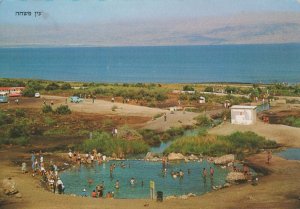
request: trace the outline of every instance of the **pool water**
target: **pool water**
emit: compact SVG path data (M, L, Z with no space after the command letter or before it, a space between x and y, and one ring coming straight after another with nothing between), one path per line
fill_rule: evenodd
M155 181L155 191L162 191L164 196L176 195L177 196L192 193L199 195L211 191L213 186L224 185L228 171L206 161L198 162L186 162L169 163L167 166L167 173L164 175L161 162L151 162L139 160L123 160L125 161L112 161L99 165L95 163L95 164L88 166L84 165L67 170L61 173L61 178L65 186L65 193L72 194L81 195L84 188L86 189L88 197L97 185L104 181L105 188L104 193L105 194L109 191L114 192L116 198L150 198L150 180ZM181 169L184 173L184 177L180 178L178 177L174 179L171 175L171 171L178 171ZM110 176L110 165L115 162L116 167L111 178ZM215 173L213 178L209 178L209 171L210 167L214 167ZM205 178L202 177L202 170L205 166L208 176ZM114 186L117 179L120 183L120 188L115 190ZM136 183L133 185L129 184L132 177L136 179ZM121 168L120 163L123 162L127 168ZM88 179L93 179L93 183L89 185ZM190 172L188 175L188 168Z
M289 148L285 150L278 153L278 155L286 159L291 160L300 160L300 148Z

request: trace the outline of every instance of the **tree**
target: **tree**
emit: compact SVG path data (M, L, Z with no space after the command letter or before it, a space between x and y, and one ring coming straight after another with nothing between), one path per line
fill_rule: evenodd
M194 88L193 87L189 85L185 85L183 88L183 91L194 91Z
M69 83L66 83L62 84L60 88L63 90L67 90L72 88L70 84Z
M55 90L59 89L59 85L53 82L49 84L48 84L45 89L48 91Z

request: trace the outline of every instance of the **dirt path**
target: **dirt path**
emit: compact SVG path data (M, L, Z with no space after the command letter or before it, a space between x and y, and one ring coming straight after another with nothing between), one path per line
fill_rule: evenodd
M169 110L165 110L157 108L152 108L141 106L128 104L118 103L114 103L102 100L95 100L93 104L92 99L87 99L82 102L78 104L74 103L67 103L72 111L82 112L89 113L108 114L113 115L113 114L123 116L132 116L147 117L154 118L155 115L167 113L167 119L168 120L164 121L164 115L156 119L151 120L144 124L141 124L140 127L160 131L164 131L172 127L176 127L189 125L193 125L195 122L194 118L198 115L197 113L177 111L172 115ZM65 103L67 97L49 96L43 96L48 101L54 101L54 106L58 106ZM111 111L114 106L117 107L115 111Z
M212 134L223 135L228 135L236 131L252 131L256 133L269 139L275 140L277 142L286 146L296 147L300 147L300 128L297 128L283 125L271 124L266 124L262 122L258 121L253 125L235 125L231 124L228 122L208 131Z

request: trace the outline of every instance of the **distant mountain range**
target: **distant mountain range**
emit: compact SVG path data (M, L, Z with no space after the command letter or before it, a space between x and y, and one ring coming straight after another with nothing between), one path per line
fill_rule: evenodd
M245 14L247 13L233 16L217 17L207 17L199 18L162 20L142 21L137 20L130 22L120 22L102 23L95 21L85 25L62 25L58 24L54 21L41 25L0 25L0 46L37 46L41 45L46 46L76 46L80 45L89 46L140 46L179 45L211 45L234 44L256 44L279 43L300 43L300 13L287 13Z

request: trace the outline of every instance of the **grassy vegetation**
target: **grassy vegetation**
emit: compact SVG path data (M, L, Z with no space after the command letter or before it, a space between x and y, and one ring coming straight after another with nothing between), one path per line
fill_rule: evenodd
M84 141L81 147L81 149L85 152L89 152L95 149L106 155L112 156L114 154L118 157L124 157L125 155L132 154L146 153L148 151L149 147L143 140L127 140L117 137L113 137L112 135L105 132L94 132L93 135L93 139L88 139Z
M178 139L165 151L166 153L175 152L179 152L185 154L201 154L211 156L218 156L226 154L237 154L238 156L242 156L245 154L250 154L257 153L260 149L265 148L269 148L277 146L276 142L268 140L252 132L236 132L228 136L216 136L204 134L199 136L183 137Z
M290 116L288 117L283 120L283 124L290 126L296 127L300 127L300 118L294 116Z

